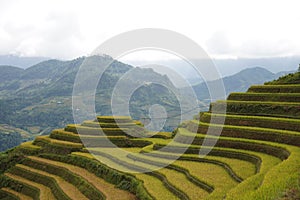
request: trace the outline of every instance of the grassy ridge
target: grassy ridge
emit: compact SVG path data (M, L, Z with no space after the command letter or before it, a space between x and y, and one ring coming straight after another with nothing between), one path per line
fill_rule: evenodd
M142 150L142 155L139 156L145 156L152 158L150 157L156 158L171 159L184 160L188 161L201 162L215 164L225 169L232 177L234 179L238 182L240 182L254 174L258 171L256 168L255 164L254 164L250 162L237 159L228 158L217 156L207 156L204 158L199 158L199 156L190 154L178 155L172 153L172 154L164 152L154 152Z
M251 179L246 181L239 186L238 186L229 193L227 197L229 199L245 199L249 200L256 199L260 200L261 199L275 199L283 195L286 190L291 189L298 185L300 174L299 174L300 152L299 148L289 147L291 152L292 152L289 158L285 161L272 168L267 169L265 174L264 179L260 186L257 190L247 190L252 181ZM276 179L273 178L276 177Z
M298 93L253 93L247 92L249 93L245 93L239 92L241 93L232 93L228 96L227 100L244 101L260 101L279 102L300 102L300 94Z
M0 190L0 199L5 200L20 200L20 198L19 198L15 195L3 190Z
M95 135L102 136L106 135L110 136L123 135L130 131L130 129L126 128L118 128L120 127L114 128L101 128L103 129L97 128L89 127L78 125L73 124L69 124L64 130L70 132L72 132L78 134L78 132L83 135Z
M3 174L0 179L0 186L5 188L6 187L11 189L19 193L21 193L32 198L32 199L37 200L40 198L40 190L37 188L33 186L17 180L11 178L7 176L3 176Z
M63 162L80 167L84 168L85 169L110 183L117 185L118 188L126 190L135 194L138 198L143 199L149 200L152 199L152 198L145 189L141 183L141 182L134 178L134 176L129 175L110 168L107 166L95 160L81 156L75 155L66 155L68 156L49 154L42 154L41 157L44 158L61 162Z
M300 111L299 106L300 108L300 103L280 102L270 102L250 101L218 101L214 103L211 103L210 107L210 111L212 111L212 107L213 107L214 113L222 113L225 109L227 112L227 114L242 114L246 115L265 116L281 117L296 118L300 118Z
M200 122L194 120L189 122L188 126L188 130L193 131L191 132L197 131L197 133L201 133L205 134L208 132L208 128L210 128L210 130L218 130L222 129L222 131L221 136L237 138L242 138L258 140L266 141L270 141L280 143L289 144L297 146L300 146L300 134L299 132L283 130L264 128L244 126L221 125L217 124L211 124Z
M97 120L96 118L95 122L104 123L129 123L133 121L131 118L132 117L126 116L97 116Z
M200 113L200 120L201 122L210 123L212 116L216 122L220 121L225 118L225 120L224 124L228 125L239 126L246 126L255 127L268 128L285 130L296 131L300 132L300 120L298 119L283 118L269 117L258 116L236 115L230 115L206 113Z
M247 92L260 93L300 93L300 84L287 84L285 85L254 85L249 88Z
M105 196L98 190L92 185L88 183L85 179L74 174L68 170L62 167L55 166L44 162L39 162L35 160L29 159L27 159L22 162L22 164L32 168L44 171L58 176L62 178L66 181L70 183L80 190L79 191L89 199L105 199Z
M239 189L235 197L237 199L243 199L244 196L239 196L237 195L242 195L245 191L254 192L257 188L261 186L262 181L263 181L266 174L269 170L275 166L276 166L281 162L279 159L272 156L269 156L265 154L247 151L239 150L242 154L242 152L246 152L248 154L252 154L256 156L259 156L262 161L261 163L261 167L259 168L259 172L255 175L247 179L240 184L235 188L239 188L241 184L243 189ZM199 150L200 147L196 145L192 145L188 150L186 153L192 154L198 154ZM168 149L164 149L165 151L169 151L170 150L173 152L170 147L169 150ZM228 152L224 155L227 156L229 155ZM218 149L216 146L214 149ZM183 145L178 145L181 146ZM295 147L290 147L293 148ZM213 152L212 155L214 154ZM262 199L264 198L259 198Z
M93 121L84 121L82 124L82 126L98 128L100 127L103 128L131 128L137 126L137 124L133 122L127 123L101 123Z
M21 193L19 193L9 188L2 188L1 191L7 192L8 196L9 194L9 199L17 199L28 200L32 200L32 198Z
M285 76L278 78L280 79L275 80L265 83L267 85L273 85L290 84L300 84L300 73L298 68L298 72L293 74L289 74Z

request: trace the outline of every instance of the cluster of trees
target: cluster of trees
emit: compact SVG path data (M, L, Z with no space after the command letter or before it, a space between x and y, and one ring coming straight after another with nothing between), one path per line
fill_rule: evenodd
M13 133L4 133L0 132L0 151L4 151L8 149L12 148L21 144L22 140L22 138L20 134L15 132Z

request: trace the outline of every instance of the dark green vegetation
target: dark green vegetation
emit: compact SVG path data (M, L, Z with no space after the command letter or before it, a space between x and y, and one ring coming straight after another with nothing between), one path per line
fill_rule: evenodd
M96 110L98 115L111 115L111 96L113 89L120 78L126 73L130 71L133 75L126 79L126 84L131 85L138 84L142 86L133 93L130 100L129 110L132 117L141 121L146 124L151 120L148 119L150 105L159 104L165 107L168 113L169 118L164 127L164 131L173 131L179 123L180 119L172 116L178 116L180 113L179 103L176 97L168 88L174 88L167 76L163 76L150 69L133 68L132 66L116 61L111 60L109 56L93 56L95 57L80 58L69 61L50 60L41 62L25 70L16 67L8 66L0 66L0 124L7 124L23 130L29 132L32 136L49 134L52 129L63 127L69 123L73 123L72 110L72 93L74 81L80 65L87 58L91 64L100 65L108 61L112 61L111 67L109 67L100 81L96 93ZM279 76L279 74L274 74L262 68L255 68L245 70L235 75L224 78L225 87L227 93L234 91L245 91L248 86L252 84L259 84L266 80L271 80ZM210 99L205 84L201 84L194 87L200 102ZM165 87L155 84L144 84L144 80L150 80L164 83ZM121 105L128 103L118 103ZM29 138L22 138L26 140Z
M289 96L299 97L300 84L287 84L285 85L269 85L253 86L245 93L237 93L230 95L228 100L213 103L209 112L201 113L192 120L183 124L173 133L158 133L154 135L143 128L142 124L128 117L114 116L100 116L94 120L85 121L79 125L70 124L63 129L56 129L48 136L38 136L34 142L27 142L0 156L1 177L0 182L0 197L10 199L78 199L79 195L83 199L194 199L263 200L284 199L295 200L300 198L299 182L300 178L300 125L299 103ZM212 148L205 157L199 157L199 151L202 147L202 151ZM227 102L228 106L226 115L218 112ZM222 127L220 138L214 133ZM141 174L132 173L137 170L148 171ZM286 93L287 99L281 99L281 93ZM105 142L104 132L111 143ZM223 117L226 123L221 124ZM167 162L174 158L175 162ZM278 97L283 101L278 103ZM217 113L212 113L213 108ZM99 130L100 125L103 132ZM180 155L181 151L186 153Z
M290 84L300 84L300 70L299 68L297 73L292 73L286 76L281 77L277 80L272 81L265 83L268 85L273 85Z
M171 88L174 87L167 77L159 74L150 69L133 68L133 67L117 61L107 56L92 56L94 57L80 58L69 61L50 60L42 62L25 70L14 67L6 66L0 66L1 75L0 78L0 124L8 124L20 128L33 134L47 134L54 128L64 127L67 123L73 123L72 110L72 94L74 81L78 70L83 61L86 59L92 64L98 66L102 63L113 62L106 71L100 81L96 93L96 110L99 115L112 115L110 106L112 91L120 77L130 70L134 77L138 77L141 79L131 78L125 81L129 85L136 84L143 85L143 80L151 78L153 80L163 83ZM152 84L141 86L133 95L130 101L130 110L131 114L134 118L138 118L148 116L149 109L149 105L158 104L162 104L170 111L169 115L176 115L179 111L179 105L174 95L167 88ZM170 130L175 125L169 124L175 122L168 122L164 130Z
M4 150L9 149L11 148L19 145L20 143L21 145L22 140L23 140L20 134L18 133L12 133L6 134L8 133L1 133L0 131L0 151L6 151Z
M0 124L0 151L4 151L8 149L12 148L19 145L23 142L28 141L26 140L31 140L33 139L31 135L27 132L21 129L6 125L2 124Z

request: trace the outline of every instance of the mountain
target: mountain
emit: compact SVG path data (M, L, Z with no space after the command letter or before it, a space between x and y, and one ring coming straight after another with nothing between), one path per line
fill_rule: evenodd
M216 69L220 72L220 76L223 77L231 76L237 73L242 70L249 68L259 67L264 68L275 74L284 71L292 71L297 68L300 62L300 56L291 56L289 57L277 57L255 58L248 58L226 59L212 59L215 65ZM157 60L156 62L163 66L167 66L174 70L184 77L184 79L189 81L190 84L195 85L201 83L201 78L195 71L191 65L182 59L167 59L163 60ZM129 61L129 63L137 66L151 64L154 62L152 61L141 61L139 60L135 61Z
M0 72L1 70L0 77L0 85L5 82L20 78L20 77L24 70L17 67L12 66L0 65Z
M5 200L33 199L66 200L88 199L97 200L113 199L122 200L162 200L171 199L194 200L208 199L219 200L300 200L299 180L300 158L300 78L299 73L288 75L268 84L251 86L247 92L231 93L226 100L219 100L211 104L210 109L206 112L200 112L194 119L183 122L174 132L163 132L153 133L144 128L142 123L127 116L99 116L90 120L85 120L80 124L70 124L63 128L53 130L49 135L36 137L34 141L25 142L13 149L0 153L0 199ZM145 99L150 98L145 92Z
M268 81L276 79L281 76L288 73L289 72L280 72L275 74L263 68L259 67L254 67L256 68L251 68L245 69L234 75L225 77L222 79L224 84L225 90L225 91L227 95L232 92L243 92L247 90L251 85L260 84L261 84ZM196 94L199 100L203 100L208 99L210 98L209 93L207 87L205 83L201 83L193 87ZM209 84L213 85L217 83L219 80L215 81L210 81Z
M173 113L178 114L179 106L175 96L167 89L158 85L148 84L144 85L144 80L153 80L163 83L171 88L174 87L168 78L155 72L151 69L134 68L134 67L115 60L108 56L94 56L86 58L82 57L68 61L52 60L44 61L24 70L16 67L2 67L5 71L3 82L0 86L0 124L6 124L23 129L33 134L47 134L51 129L65 126L68 123L73 123L72 110L72 95L74 80L81 64L88 61L90 65L100 66L104 63L111 62L111 64L104 73L99 82L96 93L96 113L104 115L112 115L111 104L111 95L114 88L119 79L129 71L131 75L123 83L124 87L134 85L138 85L142 86L135 92L130 100L129 105L130 114L136 119L148 116L150 104L160 104L165 105L171 109ZM168 123L166 123L165 129L170 129ZM144 94L149 94L148 98L143 97ZM121 101L123 106L127 103Z
M1 65L5 65L14 66L21 67L19 68L25 69L36 64L46 60L49 60L49 58L43 57L25 57L14 55L0 55L0 61Z

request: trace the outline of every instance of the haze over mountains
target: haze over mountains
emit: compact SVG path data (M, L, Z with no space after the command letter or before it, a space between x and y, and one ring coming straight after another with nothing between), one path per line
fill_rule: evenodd
M41 62L26 69L22 69L17 67L4 65L0 66L0 107L1 111L0 116L0 127L9 125L11 130L7 133L18 132L20 127L23 131L22 136L24 140L32 139L30 135L47 134L51 129L62 127L69 123L74 123L72 113L72 93L75 77L78 70L85 58L81 57L70 61L53 60L49 60ZM151 69L140 68L131 66L118 61L114 61L112 66L101 80L97 90L96 101L96 110L98 114L105 115L111 115L110 101L113 88L122 75L131 69L135 75L128 80L128 84L138 84L143 85L132 96L129 107L132 117L138 119L149 116L149 109L151 105L159 104L165 107L168 112L168 116L176 116L180 111L179 103L175 96L168 89L152 84L145 84L141 81L150 78L164 83L172 88L174 86L167 76L158 73ZM263 68L256 67L244 70L234 75L226 77L223 80L227 94L234 91L236 92L245 91L251 84L260 84L277 78L288 72L273 73ZM208 105L210 97L204 82L193 86L200 104ZM178 119L170 119L165 125L164 130L171 131L178 122ZM93 62L101 62L105 59L110 59L112 58L95 57ZM296 69L297 65L295 64L292 69ZM137 81L135 77L140 77ZM190 114L191 118L194 115Z
M14 55L0 55L0 64L2 65L17 66L17 67L25 69L43 61L48 60L49 60L49 58L43 57L25 57Z
M223 78L224 85L225 87L225 91L227 95L232 92L244 92L252 85L259 84L276 79L286 74L291 73L286 71L283 72L273 73L264 68L258 67L253 67L255 68L251 68L245 69L233 75L229 76ZM203 101L208 100L210 103L210 98L208 89L206 83L201 83L194 86L193 87L195 92L198 98L202 100ZM218 80L214 81L210 81L210 84L217 84ZM221 100L222 97L217 98Z
M72 112L72 93L74 81L79 67L85 58L81 57L73 60L68 61L52 60L44 61L25 70L14 67L6 66L0 66L2 78L0 84L0 99L1 115L0 124L10 124L25 129L30 132L35 133L43 133L54 128L61 127L68 123L73 123ZM149 77L172 87L172 84L167 77L159 74L150 69L146 69L134 68L131 66L117 61L113 61L110 67L105 72L98 85L96 99L96 111L102 115L111 115L110 102L112 90L119 79L123 74L130 70L135 76L145 80ZM149 105L158 104L163 104L167 107L169 106L173 108L177 106L175 97L167 90L156 85L144 85L138 92L134 93L130 103L137 106L130 110L135 117L147 114ZM90 62L99 63L103 62L107 59L110 60L110 57L104 57L97 56L89 58ZM126 81L127 84L138 84L143 85L141 81L130 77ZM146 92L148 99L142 98Z
M273 73L278 73L284 71L295 71L300 63L300 56L292 56L290 57L280 57L258 58L248 58L226 59L212 59L215 65L219 72L221 77L231 76L245 69L250 68L259 67L264 68ZM160 64L171 68L183 75L193 85L198 84L201 82L200 78L191 67L188 63L182 60L175 60L170 59L168 60L161 60L155 61ZM131 64L131 65L136 66L151 64L153 64L153 61L141 61L129 60L128 63L125 59L123 62Z

